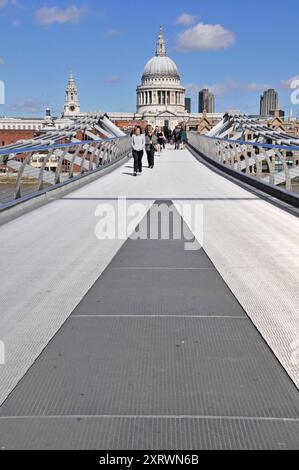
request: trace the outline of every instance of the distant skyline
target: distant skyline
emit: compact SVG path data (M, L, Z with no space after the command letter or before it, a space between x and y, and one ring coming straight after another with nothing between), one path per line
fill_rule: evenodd
M180 72L182 85L187 89L186 96L192 98L192 111L197 113L199 89L209 88L216 96L216 112L223 112L233 107L249 114L259 114L260 94L270 87L279 92L280 106L288 115L292 107L293 116L299 116L299 105L292 105L290 83L292 79L299 76L299 64L297 58L299 3L295 0L286 0L281 7L276 7L271 0L252 0L246 9L240 8L235 0L199 0L174 0L170 3L152 0L148 6L134 0L108 2L92 0L0 0L0 80L4 81L6 89L6 103L0 106L0 116L42 116L47 105L56 116L62 113L69 73L73 70L78 88L82 111L102 110L108 112L134 112L136 108L136 88L140 83L142 72L146 63L154 54L159 25L163 25L168 54L176 63Z

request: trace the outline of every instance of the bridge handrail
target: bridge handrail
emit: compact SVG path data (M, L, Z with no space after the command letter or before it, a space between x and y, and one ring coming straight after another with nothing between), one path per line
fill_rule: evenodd
M10 150L0 150L0 156L23 154L29 152L35 152L42 151L53 150L61 148L69 148L78 146L82 145L98 143L119 140L127 139L127 135L122 137L105 138L91 140L87 140L78 142L73 142L61 144L56 144L32 147L28 146L18 148Z
M269 144L250 141L237 140L224 138L217 137L204 135L205 134L200 134L203 138L212 140L217 141L219 141L231 143L237 143L242 145L247 144L245 145L250 145L256 147L266 148L271 149L277 149L289 151L299 151L299 146L291 145L283 145ZM197 134L197 133L191 131L190 134L194 133Z
M116 163L129 155L131 151L131 136L114 136L114 137L77 141L65 143L51 143L47 145L35 145L31 141L29 145L12 149L0 150L0 166L2 182L0 186L0 212L11 206L14 201L19 203L44 193L73 182L76 178L80 179L97 172L104 168Z
M261 142L244 141L212 136L208 136L191 130L188 134L189 148L200 155L222 171L243 181L271 195L287 202L299 208L299 194L294 191L294 180L299 177L299 146L289 145L269 144Z

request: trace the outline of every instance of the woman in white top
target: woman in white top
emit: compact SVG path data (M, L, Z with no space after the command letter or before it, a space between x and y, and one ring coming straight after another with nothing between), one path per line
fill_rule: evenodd
M142 160L145 148L145 137L142 131L141 127L136 127L132 136L132 150L134 161L134 176L137 176L138 171L141 175L142 171Z

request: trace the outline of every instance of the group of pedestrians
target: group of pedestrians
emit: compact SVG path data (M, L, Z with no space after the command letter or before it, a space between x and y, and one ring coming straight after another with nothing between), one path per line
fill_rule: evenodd
M185 149L187 142L188 144L188 139L186 129L185 127L180 127L182 126L177 125L174 130L173 133L173 141L175 145L175 148L176 150Z
M155 130L149 124L146 128L144 134L141 126L136 126L132 134L132 150L134 162L134 177L142 173L142 161L144 153L146 151L148 162L148 168L153 169L155 164L155 154L161 155L162 150L165 149L166 143L175 144L175 150L184 149L187 142L188 142L186 129L178 125L173 131L166 127L162 128L157 126Z

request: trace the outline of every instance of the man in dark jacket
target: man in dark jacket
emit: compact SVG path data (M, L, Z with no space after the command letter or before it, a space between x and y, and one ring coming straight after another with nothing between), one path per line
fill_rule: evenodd
M174 130L173 132L173 136L175 144L175 149L178 150L180 149L181 139L181 135L182 131L179 125L177 125Z

